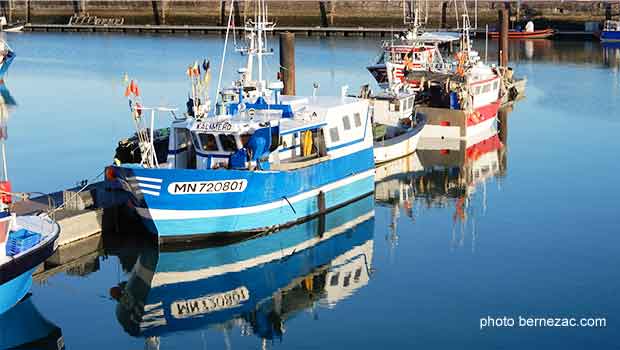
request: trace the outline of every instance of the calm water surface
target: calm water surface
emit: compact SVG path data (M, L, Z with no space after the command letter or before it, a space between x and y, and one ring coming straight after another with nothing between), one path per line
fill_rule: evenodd
M501 135L490 134L482 145L457 144L420 152L387 168L379 169L375 204L372 197L305 225L234 246L158 253L147 247L137 248L123 241L106 244L99 257L87 259L33 287L32 302L42 315L61 329L67 349L100 349L327 348L493 348L516 349L549 348L584 348L617 349L620 345L620 282L617 269L620 264L618 163L619 53L590 42L513 42L512 59L518 75L528 75L527 97L504 117ZM117 140L131 132L127 103L122 96L121 77L125 71L138 80L146 104L182 105L188 89L184 70L194 59L209 58L217 65L223 42L222 38L62 34L15 34L8 37L18 54L6 82L19 104L10 123L9 159L16 190L53 191L96 176L111 159ZM371 79L363 67L375 59L379 42L374 39L327 39L297 38L298 93L310 94L314 80L321 83L320 93L336 93L346 83L354 89ZM488 317L605 317L607 328L480 328L480 319ZM277 247L281 237L297 237L312 243L291 253ZM223 81L230 81L243 58L231 54ZM214 299L193 300L220 293L224 299L219 307ZM277 70L273 65L267 74L273 77Z

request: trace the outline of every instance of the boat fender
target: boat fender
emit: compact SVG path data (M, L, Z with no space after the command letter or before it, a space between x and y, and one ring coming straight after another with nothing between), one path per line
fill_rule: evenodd
M0 181L0 199L2 203L7 204L7 205L12 203L11 192L11 185L10 181Z

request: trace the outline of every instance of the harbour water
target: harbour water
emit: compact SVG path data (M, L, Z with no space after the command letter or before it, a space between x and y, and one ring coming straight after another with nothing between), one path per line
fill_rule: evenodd
M31 300L42 316L61 329L66 349L189 348L362 348L617 348L620 314L618 269L620 265L616 175L620 169L615 153L618 149L620 77L618 71L620 52L589 41L512 42L511 61L517 75L528 76L527 96L503 117L502 133L480 148L459 144L434 151L420 151L389 169L381 169L375 199L363 200L320 219L276 234L300 239L287 250L274 237L261 237L236 246L156 253L147 245L106 239L98 256L33 286ZM11 117L9 160L15 190L51 192L97 176L113 156L116 141L133 130L121 83L123 72L138 80L146 105L183 105L189 85L184 75L187 64L209 57L217 68L223 42L221 37L26 33L7 36L18 55L6 81L19 106ZM354 91L372 79L363 67L375 60L380 42L370 38L296 38L297 93L310 94L314 80L320 83L319 93L338 93L345 83ZM519 318L606 318L606 327L519 327ZM514 327L481 327L481 318L514 318ZM244 57L229 55L223 81L230 81ZM223 295L221 306L213 298L212 289ZM488 60L495 60L495 45L491 42ZM161 317L177 307L175 316ZM268 74L277 74L274 64Z

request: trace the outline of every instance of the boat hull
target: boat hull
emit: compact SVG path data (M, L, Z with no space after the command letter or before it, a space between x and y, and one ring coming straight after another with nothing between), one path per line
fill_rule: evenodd
M415 127L400 135L383 141L374 141L374 157L375 165L379 165L393 160L407 156L416 151L422 130L426 124L425 119Z
M32 274L34 270L33 268L22 273L16 277L0 285L0 314L4 313L18 303L28 292L32 284Z
M421 133L421 138L458 139L463 139L477 135L496 126L497 122L497 113L502 100L499 100L495 102L478 108L472 113L460 110L452 110L444 108L424 107L417 108L417 113L425 115L428 121Z
M601 42L620 42L620 31L602 31L600 35L600 38Z
M536 30L531 32L519 31L511 31L507 34L509 39L544 39L552 37L554 34L554 29L545 29L543 30ZM495 39L499 38L500 34L499 32L489 32L490 37Z
M32 273L37 266L42 263L53 254L57 246L57 239L60 232L60 228L58 224L46 217L32 216L17 216L18 225L31 231L40 232L43 236L42 241L35 246L6 260L0 264L0 314L4 313L24 297L29 290L32 283ZM0 245L4 250L4 245Z
M389 85L389 81L387 71L386 65L384 64L374 64L376 65L368 66L367 69L373 77L380 87L385 88Z
M147 169L135 167L112 167L123 187L131 196L130 204L141 218L149 231L159 236L160 241L189 240L205 235L252 232L272 229L293 224L323 212L336 208L372 192L374 188L373 148L367 148L346 156L317 163L300 169L284 171L208 170L162 169ZM246 184L242 191L222 193L197 193L179 192L180 184L221 183L228 181L242 182Z

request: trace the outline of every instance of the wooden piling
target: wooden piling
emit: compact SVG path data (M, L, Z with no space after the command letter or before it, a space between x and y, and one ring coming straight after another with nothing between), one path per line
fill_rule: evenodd
M284 85L284 88L282 92L283 95L295 95L295 34L290 32L280 33L280 67L281 78Z
M444 0L441 4L441 18L440 29L441 27L443 29L447 27L447 9L448 3L445 1Z
M500 34L498 49L498 66L508 67L508 44L509 22L509 9L505 8L498 11Z

